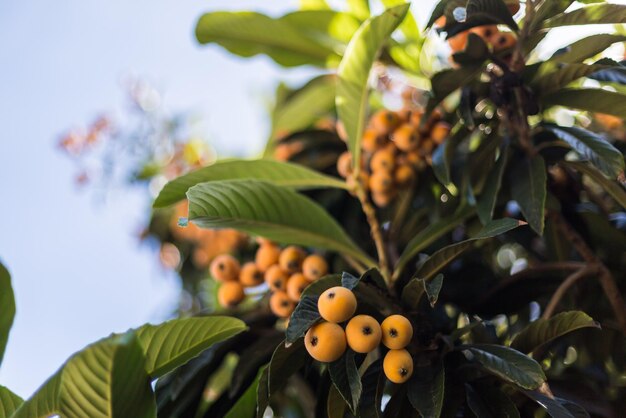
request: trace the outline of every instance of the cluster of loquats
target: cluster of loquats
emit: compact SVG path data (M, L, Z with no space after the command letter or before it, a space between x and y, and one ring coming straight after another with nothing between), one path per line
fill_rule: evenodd
M450 125L442 119L442 113L436 109L424 121L424 112L419 109L404 109L399 111L381 110L372 115L361 142L363 155L361 168L358 179L371 194L372 200L377 207L384 207L391 203L399 191L410 187L416 181L418 171L431 164L433 150L447 138L450 131ZM352 158L350 152L346 151L339 156L337 163L338 173L345 178L352 180Z
M265 284L271 293L269 303L271 311L280 318L287 318L291 315L305 288L310 284L328 273L328 264L322 256L317 254L309 254L302 248L295 246L289 246L282 248L276 244L264 239L259 239L259 246L256 252L254 261L248 261L242 265L235 257L229 254L223 254L215 258L210 264L210 274L217 281L221 282L217 295L219 304L223 307L228 308L234 307L241 303L245 297L244 289L260 286Z
M413 372L413 361L411 355L406 349L413 337L413 328L410 321L402 315L392 315L386 318L381 324L372 316L360 314L355 316L357 305L357 299L352 291L344 287L337 286L326 290L320 296L318 300L318 311L324 321L314 325L307 331L304 341L306 349L315 360L326 363L338 360L344 353L348 347L356 353L366 354L377 350L382 343L388 350L383 361L383 369L386 376L392 383L404 383L410 378ZM345 329L339 324L346 323Z

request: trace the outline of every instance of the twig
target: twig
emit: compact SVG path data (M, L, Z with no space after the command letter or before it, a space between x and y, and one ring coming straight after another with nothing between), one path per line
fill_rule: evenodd
M359 261L352 257L352 256L345 254L341 254L344 259L351 267L357 271L359 275L363 274L367 269L367 267Z
M557 306L568 290L578 281L592 274L597 272L597 266L585 266L567 277L557 289L550 300L545 310L542 315L542 319L549 319L553 314Z

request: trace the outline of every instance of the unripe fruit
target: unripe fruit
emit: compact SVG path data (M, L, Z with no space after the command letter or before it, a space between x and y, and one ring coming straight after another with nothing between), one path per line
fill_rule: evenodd
M257 286L263 283L264 279L264 275L254 262L246 262L242 267L240 272L239 279L240 283L245 287L252 287Z
M360 353L368 353L376 349L380 343L382 335L381 328L376 319L368 315L356 315L348 323L346 327L346 337L348 345L353 351Z
M413 361L408 351L403 349L399 349L397 350L390 350L385 356L383 363L383 369L386 376L392 383L404 383L410 378L413 372Z
M392 171L395 165L395 156L393 152L386 148L377 151L374 153L370 161L370 167L373 172L379 171L383 170Z
M292 301L296 302L300 301L302 293L310 283L308 279L301 273L296 273L288 278L286 290L287 294Z
M290 274L297 272L301 269L302 262L305 256L304 251L300 247L294 246L289 246L284 249L281 253L279 257L279 264L281 268L285 271Z
M419 142L420 138L419 134L413 125L408 123L405 123L398 127L392 134L392 139L398 148L403 151L408 151L416 148Z
M468 32L469 31L465 31L460 33L459 33L454 36L450 38L448 38L448 43L450 46L453 52L458 52L464 50L467 44Z
M277 291L272 294L269 301L271 310L277 317L284 318L289 317L295 308L295 304L284 291Z
M394 184L394 180L392 176L388 171L384 170L380 170L372 174L369 180L369 184L370 188L373 192L388 192L393 188Z
M341 177L346 178L352 173L352 157L350 151L345 151L338 157L337 164L337 172Z
M263 243L258 249L255 256L255 262L259 270L263 272L267 271L267 269L273 265L277 264L281 253L281 249L277 245L269 243Z
M304 259L302 266L302 271L304 275L309 281L313 281L317 280L327 274L328 270L328 264L325 259L321 256L316 254L311 254Z
M237 279L239 275L240 268L240 264L238 260L234 257L228 254L223 254L218 256L211 262L210 269L210 273L212 277L216 280L221 282L238 280Z
M405 164L399 165L396 169L394 173L394 179L396 183L400 186L405 186L409 184L414 180L415 176L415 172L413 168L407 163Z
M513 48L517 44L517 40L514 35L510 32L504 32L498 34L489 39L492 44L495 52L498 52L506 49Z
M470 29L469 32L477 35L482 38L487 43L491 37L499 33L499 29L498 29L497 25L486 25L482 26L475 27Z
M243 287L239 282L235 281L228 281L221 284L218 290L217 296L219 304L223 307L227 308L231 308L239 304L243 300L245 296L244 292Z
M395 197L397 194L393 191L391 192L372 192L371 196L372 200L376 206L382 208L388 206Z
M322 362L332 362L340 358L346 350L346 339L344 331L340 326L334 323L326 322L322 322L311 327L307 332L304 339L305 347L310 355L316 360Z
M435 124L431 130L430 135L431 140L435 143L439 145L447 138L450 132L451 128L449 124L442 121L435 123Z
M370 127L379 135L387 136L387 135L396 128L400 121L399 116L394 112L387 110L381 110L372 115L370 122Z
M382 333L382 342L387 348L394 349L401 349L407 346L411 341L413 334L413 328L410 321L405 317L401 315L391 315L384 320L381 325Z
M264 278L266 284L267 284L271 291L285 291L287 282L289 276L288 273L281 269L279 265L274 265L269 268L265 273Z
M374 152L384 144L384 138L380 136L375 130L371 129L367 129L364 133L361 143L361 147L368 152Z
M356 297L353 292L346 288L340 286L336 286L328 289L321 294L318 300L318 310L322 318L330 322L337 323L344 322L354 315L357 305Z

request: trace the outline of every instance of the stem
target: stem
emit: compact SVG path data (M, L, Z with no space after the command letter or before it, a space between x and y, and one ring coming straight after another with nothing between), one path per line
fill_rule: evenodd
M381 273L390 289L392 284L389 270L389 266L386 253L385 245L380 224L377 219L375 210L368 199L367 194L361 182L357 180L354 183L354 191L361 204L363 211L370 226L371 235L375 243L379 260L379 265Z
M578 270L566 278L563 282L557 289L550 300L542 316L542 319L549 319L553 314L560 301L571 287L580 280L588 276L597 271L596 266L587 266Z
M351 256L346 254L342 254L342 256L347 263L361 275L362 274L367 270L367 267L362 263L358 260Z

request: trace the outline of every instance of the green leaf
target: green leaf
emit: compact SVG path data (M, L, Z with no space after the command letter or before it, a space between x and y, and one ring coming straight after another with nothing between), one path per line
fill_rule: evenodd
M438 296L443 284L443 274L439 273L431 280L426 280L418 278L411 279L404 288L402 292L401 298L404 304L411 309L417 309L418 306L421 299L425 293L432 308L437 303Z
M466 22L470 23L473 21L489 22L497 24L504 24L516 31L518 27L509 10L504 1L500 0L469 0L466 9Z
M482 191L478 198L476 208L480 221L485 225L491 221L499 192L501 187L503 175L508 161L508 146L503 146L499 157L496 163L487 179Z
M189 219L201 227L210 228L233 228L252 234L262 236L280 243L288 243L334 250L354 257L368 266L374 266L374 262L358 248L341 227L323 208L310 199L293 191L264 181L250 180L227 180L202 183L192 187L187 193L189 201Z
M11 418L46 418L52 415L56 415L60 412L59 399L59 395L61 384L62 368L52 376L27 400L15 411Z
M317 297L326 290L332 287L338 286L342 286L342 275L338 274L331 274L323 277L313 282L308 286L304 290L301 295L301 299L306 296Z
M432 164L433 170L438 180L445 186L451 183L451 168L456 149L459 145L467 136L469 132L463 125L457 124L453 129L449 138L440 146L436 148L432 155Z
M445 380L445 373L442 361L438 361L431 365L421 366L416 366L412 378L409 380L407 394L411 405L424 417L440 418L442 410L444 398Z
M517 201L522 213L533 230L542 236L545 223L545 219L546 183L547 179L545 163L542 157L538 155L529 160L525 159L521 161L513 168L511 178L511 192L513 199Z
M614 43L626 41L626 36L602 33L592 35L577 41L562 50L558 51L555 55L550 58L551 62L574 63L581 62L586 59L591 58L605 50Z
M592 73L588 78L605 83L613 83L622 85L626 85L626 66L623 60L619 65Z
M510 348L497 345L483 344L477 344L473 345L467 345L460 348L468 360L476 361L482 365L486 371L508 382L513 383L525 389L535 389L545 382L546 378L541 366L534 360L527 356L517 351Z
M473 215L474 211L470 206L465 206L460 208L450 217L439 220L430 224L416 235L406 246L395 267L394 276L397 277L404 269L407 263L423 250L440 238L451 231L468 218Z
M264 180L277 185L298 189L322 188L324 187L347 188L346 183L332 177L324 175L303 166L287 162L282 162L270 160L238 160L234 159L216 162L215 164L196 170L175 179L165 185L154 202L156 208L168 206L186 198L186 193L192 186L209 181L243 179L249 179Z
M245 330L246 326L244 322L236 318L215 316L197 317L172 320L159 325L144 325L136 330L138 340L144 351L146 359L146 371L153 378L159 377L173 370L216 343L227 339Z
M149 378L144 369L144 356L135 334L131 332L102 340L84 349L68 360L62 371L62 382L59 393L59 414L65 418L123 418L130 417L143 418L156 417L156 405Z
M305 335L309 328L321 319L317 306L318 297L306 296L301 298L290 318L286 332L286 342L289 344L293 343Z
M586 111L605 113L617 116L622 118L626 118L626 96L622 94L600 89L584 88L578 89L562 89L544 96L541 100L544 105L548 107L557 105Z
M1 262L0 265L0 364L2 361L8 340L10 330L12 326L16 310L14 295L11 283L11 277L9 272Z
M600 325L585 313L580 311L569 311L560 313L549 319L539 319L531 323L515 336L510 346L520 352L529 353L549 342L566 334L581 328L592 327L600 328Z
M599 171L590 165L580 162L566 161L559 163L562 165L576 170L587 175L603 188L602 189L614 198L617 203L621 205L622 208L626 208L626 191L616 182L607 178Z
M345 353L337 360L328 365L329 374L333 383L354 414L356 413L362 391L362 384L356 363L355 356L355 352L348 348Z
M332 384L328 392L327 401L327 406L326 410L328 418L345 418L345 416L348 411L348 406L336 387Z
M477 235L464 241L459 242L442 248L429 257L418 269L412 278L422 279L426 281L430 280L441 270L465 251L473 246L475 242L494 237L514 229L523 224L519 220L508 218L495 220L486 225Z
M552 124L543 124L544 128L554 133L560 139L566 142L581 156L589 161L606 175L612 178L617 178L624 170L625 165L624 158L621 152L601 136L579 127L565 127Z
M607 61L611 64L611 60L601 60L594 64L572 63L556 63L552 61L546 61L540 67L535 77L531 82L531 86L538 96L542 96L564 87L576 80L588 76L601 70L608 69L615 65L607 65Z
M381 415L382 401L386 380L385 376L382 369L382 358L372 363L363 374L362 381L363 390L360 399L358 416L361 418L379 418Z
M399 25L399 29L404 35L407 40L417 41L421 41L423 37L413 13L409 10L401 24ZM387 8L389 8L407 3L405 0L382 0L382 4Z
M543 25L544 28L550 28L562 26L594 24L615 24L626 23L626 6L622 5L603 3L588 6L568 12L559 14L545 21Z
M431 79L432 89L432 97L429 99L427 107L427 112L431 112L441 102L452 93L458 89L466 85L476 78L483 68L482 65L470 65L455 69L444 70L435 74Z
M259 383L266 367L262 367L259 371L257 376L255 379L241 396L229 410L223 418L252 418L255 414L257 403L257 394Z
M545 409L549 416L553 418L576 418L569 410L562 405L562 399L549 397L542 394L537 391L523 391L524 394L536 402L540 406Z
M348 140L348 147L353 157L353 165L357 170L360 166L360 144L367 115L368 93L368 80L371 69L387 40L403 19L408 10L409 5L405 4L387 10L378 16L370 18L364 22L354 35L347 48L338 69L339 80L337 87L336 105L338 116L344 125Z
M361 20L365 20L370 17L370 11L369 0L347 0L348 6L349 11L359 19Z
M465 384L467 403L469 407L476 416L480 418L520 418L520 413L516 406L506 395L503 391L496 387L488 384L480 384L474 381L471 385Z
M19 407L23 403L22 399L7 388L0 385L0 418L9 418Z
M201 44L216 43L225 48L232 53L245 57L249 57L259 54L266 54L281 66L294 66L310 64L320 66L325 66L329 60L339 56L336 52L306 35L298 28L280 19L274 19L256 12L220 12L207 13L201 16L196 27L196 37Z

